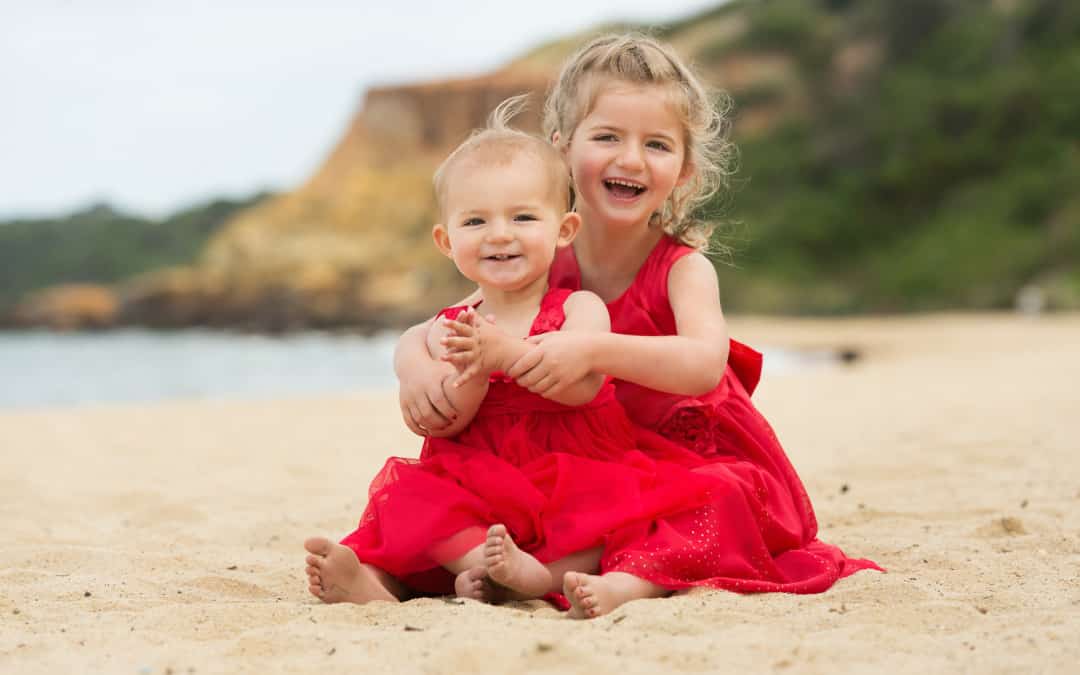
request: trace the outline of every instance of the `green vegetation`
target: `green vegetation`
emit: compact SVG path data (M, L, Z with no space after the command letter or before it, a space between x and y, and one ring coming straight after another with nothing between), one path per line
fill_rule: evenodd
M1042 285L1052 306L1080 308L1080 4L1069 0L1038 0L992 3L970 0L869 1L856 3L773 0L732 4L746 12L751 24L735 49L785 54L795 62L805 101L768 133L740 141L741 164L732 194L721 197L731 222L725 240L735 248L734 267L718 264L727 305L746 310L820 313L1008 307L1025 284ZM876 43L876 62L852 92L836 85L829 67L845 46ZM754 106L774 102L773 92L733 92L738 113L753 114ZM731 48L713 44L707 51L721 55Z
M119 212L105 205L98 205L65 217L50 219L18 220L0 223L0 317L25 293L46 286L64 283L114 283L154 269L194 262L208 239L233 213L262 199L264 194L244 200L217 200L179 212L163 220L157 221Z

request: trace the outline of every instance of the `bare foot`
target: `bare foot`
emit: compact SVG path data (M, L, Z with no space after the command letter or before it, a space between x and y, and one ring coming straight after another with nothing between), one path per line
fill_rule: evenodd
M509 535L504 525L498 524L489 528L483 551L487 576L495 583L514 593L514 599L526 599L537 598L547 593L551 584L551 575L547 568L531 555L520 550Z
M306 557L309 591L325 603L351 602L360 604L372 601L398 602L399 598L391 591L396 585L389 575L375 567L360 562L353 550L322 537L316 537L305 540L304 547L311 554Z
M576 572L567 572L564 576L563 593L572 606L567 615L576 619L594 618L609 613L626 602L638 599L660 597L669 594L667 590L643 579L622 572L614 572L601 576L587 574Z
M465 570L456 576L454 585L457 597L474 599L483 602L495 602L495 595L493 589L487 577L487 570L483 567L476 567Z

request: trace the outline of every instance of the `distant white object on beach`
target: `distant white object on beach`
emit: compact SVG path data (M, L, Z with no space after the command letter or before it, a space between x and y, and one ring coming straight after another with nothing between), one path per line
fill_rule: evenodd
M1042 287L1034 284L1028 284L1021 288L1016 296L1015 305L1017 311L1022 314L1030 316L1039 316L1046 308L1046 294Z

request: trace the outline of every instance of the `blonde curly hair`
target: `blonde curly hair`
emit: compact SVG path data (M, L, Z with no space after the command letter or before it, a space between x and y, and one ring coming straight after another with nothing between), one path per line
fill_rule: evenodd
M545 103L543 130L550 140L557 131L560 150L565 148L581 120L588 115L604 88L614 81L667 88L685 131L686 160L693 168L691 178L675 189L661 211L653 217L665 232L683 244L708 251L715 223L701 217L695 210L723 187L727 187L735 157L735 145L729 140L730 122L727 115L730 110L730 98L722 92L711 93L697 76L671 48L644 34L630 33L599 37L586 44L566 62Z

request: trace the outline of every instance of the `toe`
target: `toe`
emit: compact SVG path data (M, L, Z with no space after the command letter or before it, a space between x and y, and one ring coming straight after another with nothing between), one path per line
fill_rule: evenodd
M320 556L314 555L310 555L305 559L308 565L317 569L321 569L322 566L325 562L325 558Z
M321 556L325 556L329 554L332 548L332 544L329 539L322 537L313 537L308 539L304 543L305 549L310 553Z

